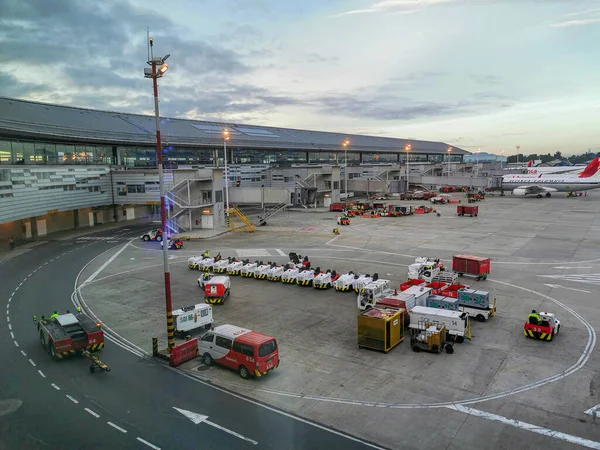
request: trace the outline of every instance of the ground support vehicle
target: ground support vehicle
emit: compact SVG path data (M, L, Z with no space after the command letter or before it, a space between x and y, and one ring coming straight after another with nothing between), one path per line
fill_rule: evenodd
M544 312L540 312L541 322L536 322L532 320L528 320L524 325L524 336L531 338L541 340L551 341L557 335L560 330L560 322L553 313Z
M183 241L180 239L173 239L169 238L167 241L168 249L171 250L178 250L183 248ZM164 243L164 242L161 241L161 247L163 247Z
M472 317L475 317L477 320L482 322L494 316L496 309L496 300L495 298L491 304L490 299L490 293L486 291L467 289L459 289L457 298L459 306Z
M394 216L413 215L414 213L414 207L412 206L389 205L388 205L388 213L392 214Z
M240 275L242 267L244 266L245 262L245 261L234 260L227 266L226 271L229 275Z
M350 225L350 220L347 216L340 218L340 225L345 226Z
M308 256L301 257L303 255L299 255L293 252L292 251L289 255L290 262L288 264L291 266L289 267L305 268L308 266L310 266L310 262Z
M254 275L253 275L255 279L266 279L268 270L274 267L274 263L269 262L265 264L261 262L254 272Z
M365 310L376 305L378 300L394 295L396 292L391 287L389 280L379 279L368 284L360 290L360 292L357 297L357 307L361 310Z
M313 281L316 274L317 275L320 271L319 267L315 270L311 269L306 269L300 272L299 273L296 281L298 285L305 286L312 286Z
M352 289L357 293L358 293L367 285L376 280L377 280L378 276L379 275L375 274L371 278L370 274L361 274L359 275L354 275L354 280L352 284Z
M459 277L458 273L451 271L445 270L441 270L441 271L431 279L436 282L441 282L450 284L454 284L458 283L458 279Z
M460 311L452 311L443 309L431 308L423 306L416 306L410 309L409 308L410 324L417 324L421 322L426 323L438 323L446 325L447 334L458 343L464 342L464 339L471 339L470 324L469 315Z
M357 319L357 324L358 344L359 348L368 348L377 350L387 352L404 340L405 334L405 322L404 317L406 314L406 309L384 308L374 307L358 314Z
M460 255L454 255L452 262L452 270L462 276L466 274L475 277L477 281L482 279L486 279L490 272L490 259L488 258L462 254Z
M335 291L348 292L352 290L352 283L354 282L355 276L353 272L349 272L341 275L334 281Z
M410 287L424 285L427 283L423 280L417 279L410 279L400 284L400 291L404 291L410 288Z
M287 267L288 266L282 266L278 265L280 266L274 266L267 270L267 280L272 281L280 281L284 271Z
M201 256L193 256L188 259L188 268L194 270L199 270L199 264L202 260L204 258Z
M141 235L141 240L146 241L157 241L159 242L163 240L162 236L163 232L161 229L153 229Z
M190 306L181 308L172 312L174 328L175 328L174 332L176 336L183 337L193 330L205 329L208 330L211 328L213 321L212 306L205 304L197 304Z
M226 273L228 266L235 260L232 258L228 258L226 259L222 259L215 262L214 263L212 269L215 273Z
M216 276L204 284L204 298L206 303L211 304L222 304L229 297L231 289L230 280L229 276Z
M58 360L78 354L82 355L84 351L87 352L86 357L93 355L101 351L104 346L104 334L100 323L93 320L84 313L80 312L76 314L70 313L63 314L50 319L43 316L39 319L35 316L32 317L36 325L38 334L41 345L51 356L54 360ZM96 363L100 361L94 356ZM102 367L99 363L95 365Z
M315 276L313 280L313 287L317 289L328 289L333 287L336 281L340 276L334 271L327 270L325 273L322 272Z
M215 258L209 257L208 258L204 258L198 262L198 270L205 270L207 271L212 269L215 262Z
M274 337L232 325L227 324L216 327L204 335L197 344L199 352L205 365L209 366L216 362L237 371L244 380L252 376L259 377L267 374L278 367L280 363L277 342Z
M411 347L414 352L419 352L422 350L434 353L440 353L444 348L448 354L452 354L454 351L452 344L446 343L447 333L446 327L443 323L431 322L424 320L420 321L409 325L410 335L410 343Z
M408 266L407 281L413 279L423 280L427 282L432 282L434 278L438 276L440 272L440 268L438 267L436 262L432 261L425 262L417 262Z
M431 295L432 289L422 285L423 286L413 286L398 294L398 298L404 299L407 303L407 307L410 309L414 306L426 306L427 297Z
M291 267L283 271L281 278L281 282L288 284L290 284L297 283L298 277L298 275L302 269L300 269L296 267Z
M205 284L213 278L216 276L212 273L208 272L204 272L198 279L198 284L201 289L204 290L204 288Z
M241 272L241 276L244 277L253 277L255 271L259 264L259 261L252 262L254 263L249 262L246 264L242 266Z
M107 365L107 364L102 361L98 358L97 354L92 352L88 350L82 350L81 355L90 360L91 364L89 368L90 373L94 373L96 369L99 369L108 372L111 370Z
M442 196L436 196L438 197L434 197L430 198L430 202L433 204L444 204L447 202L447 198L446 198Z
M457 205L457 215L459 216L463 216L468 215L472 217L477 217L478 215L478 206Z
M459 290L464 289L470 289L470 286L456 283L455 283L448 285L440 291L437 295L441 295L447 297L458 298L458 296Z

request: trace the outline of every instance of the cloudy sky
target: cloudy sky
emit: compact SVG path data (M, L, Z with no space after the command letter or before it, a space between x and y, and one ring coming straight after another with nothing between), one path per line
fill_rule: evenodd
M467 149L514 155L517 144L524 153L561 151L566 154L600 149L600 66L597 49L600 38L600 0L135 0L0 0L0 95L56 103L129 112L152 113L151 82L142 77L146 59L146 26L155 40L155 54L171 54L168 73L160 82L162 116L226 121L442 141Z

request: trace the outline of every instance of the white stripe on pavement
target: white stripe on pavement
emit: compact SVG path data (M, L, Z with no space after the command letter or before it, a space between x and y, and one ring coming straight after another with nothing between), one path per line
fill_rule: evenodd
M600 442L593 441L576 436L560 432L528 423L513 419L508 418L483 411L460 405L451 405L446 407L474 416L498 422L548 437L560 440L593 449L600 449Z
M84 410L93 416L97 418L98 418L100 417L101 416L92 410L88 408L84 408Z
M130 243L127 243L99 268L82 284L85 285L91 282L110 264L126 249L129 244Z
M149 447L155 450L161 450L161 448L156 446L145 440L139 437L136 438L136 439L141 442L148 446Z
M116 429L122 432L123 433L127 433L127 430L124 429L109 421L107 424Z
M280 249L275 249L275 250L279 255L284 256L288 256Z

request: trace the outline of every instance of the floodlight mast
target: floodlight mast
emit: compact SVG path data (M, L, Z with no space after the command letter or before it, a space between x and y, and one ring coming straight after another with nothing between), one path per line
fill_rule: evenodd
M168 251L169 245L169 231L166 218L166 208L165 193L164 172L161 141L158 90L158 78L161 78L168 69L164 61L171 55L169 53L164 57L153 58L153 41L148 32L149 54L150 58L147 62L151 67L151 69L145 69L144 74L145 78L152 78L154 99L156 130L157 168L158 168L160 191L160 203L164 274L165 298L166 307L168 352L170 352L174 344L174 330L172 312L171 279L170 276Z

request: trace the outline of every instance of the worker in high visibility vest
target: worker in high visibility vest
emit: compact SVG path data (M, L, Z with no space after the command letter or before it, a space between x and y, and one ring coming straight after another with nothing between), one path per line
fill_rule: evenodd
M56 311L50 316L50 320L51 320L59 316L59 315L58 311Z
M207 250L205 250L203 254L203 258L209 258L209 251Z
M541 323L541 317L535 310L531 310L533 311L528 315L528 321L533 324L537 324Z

